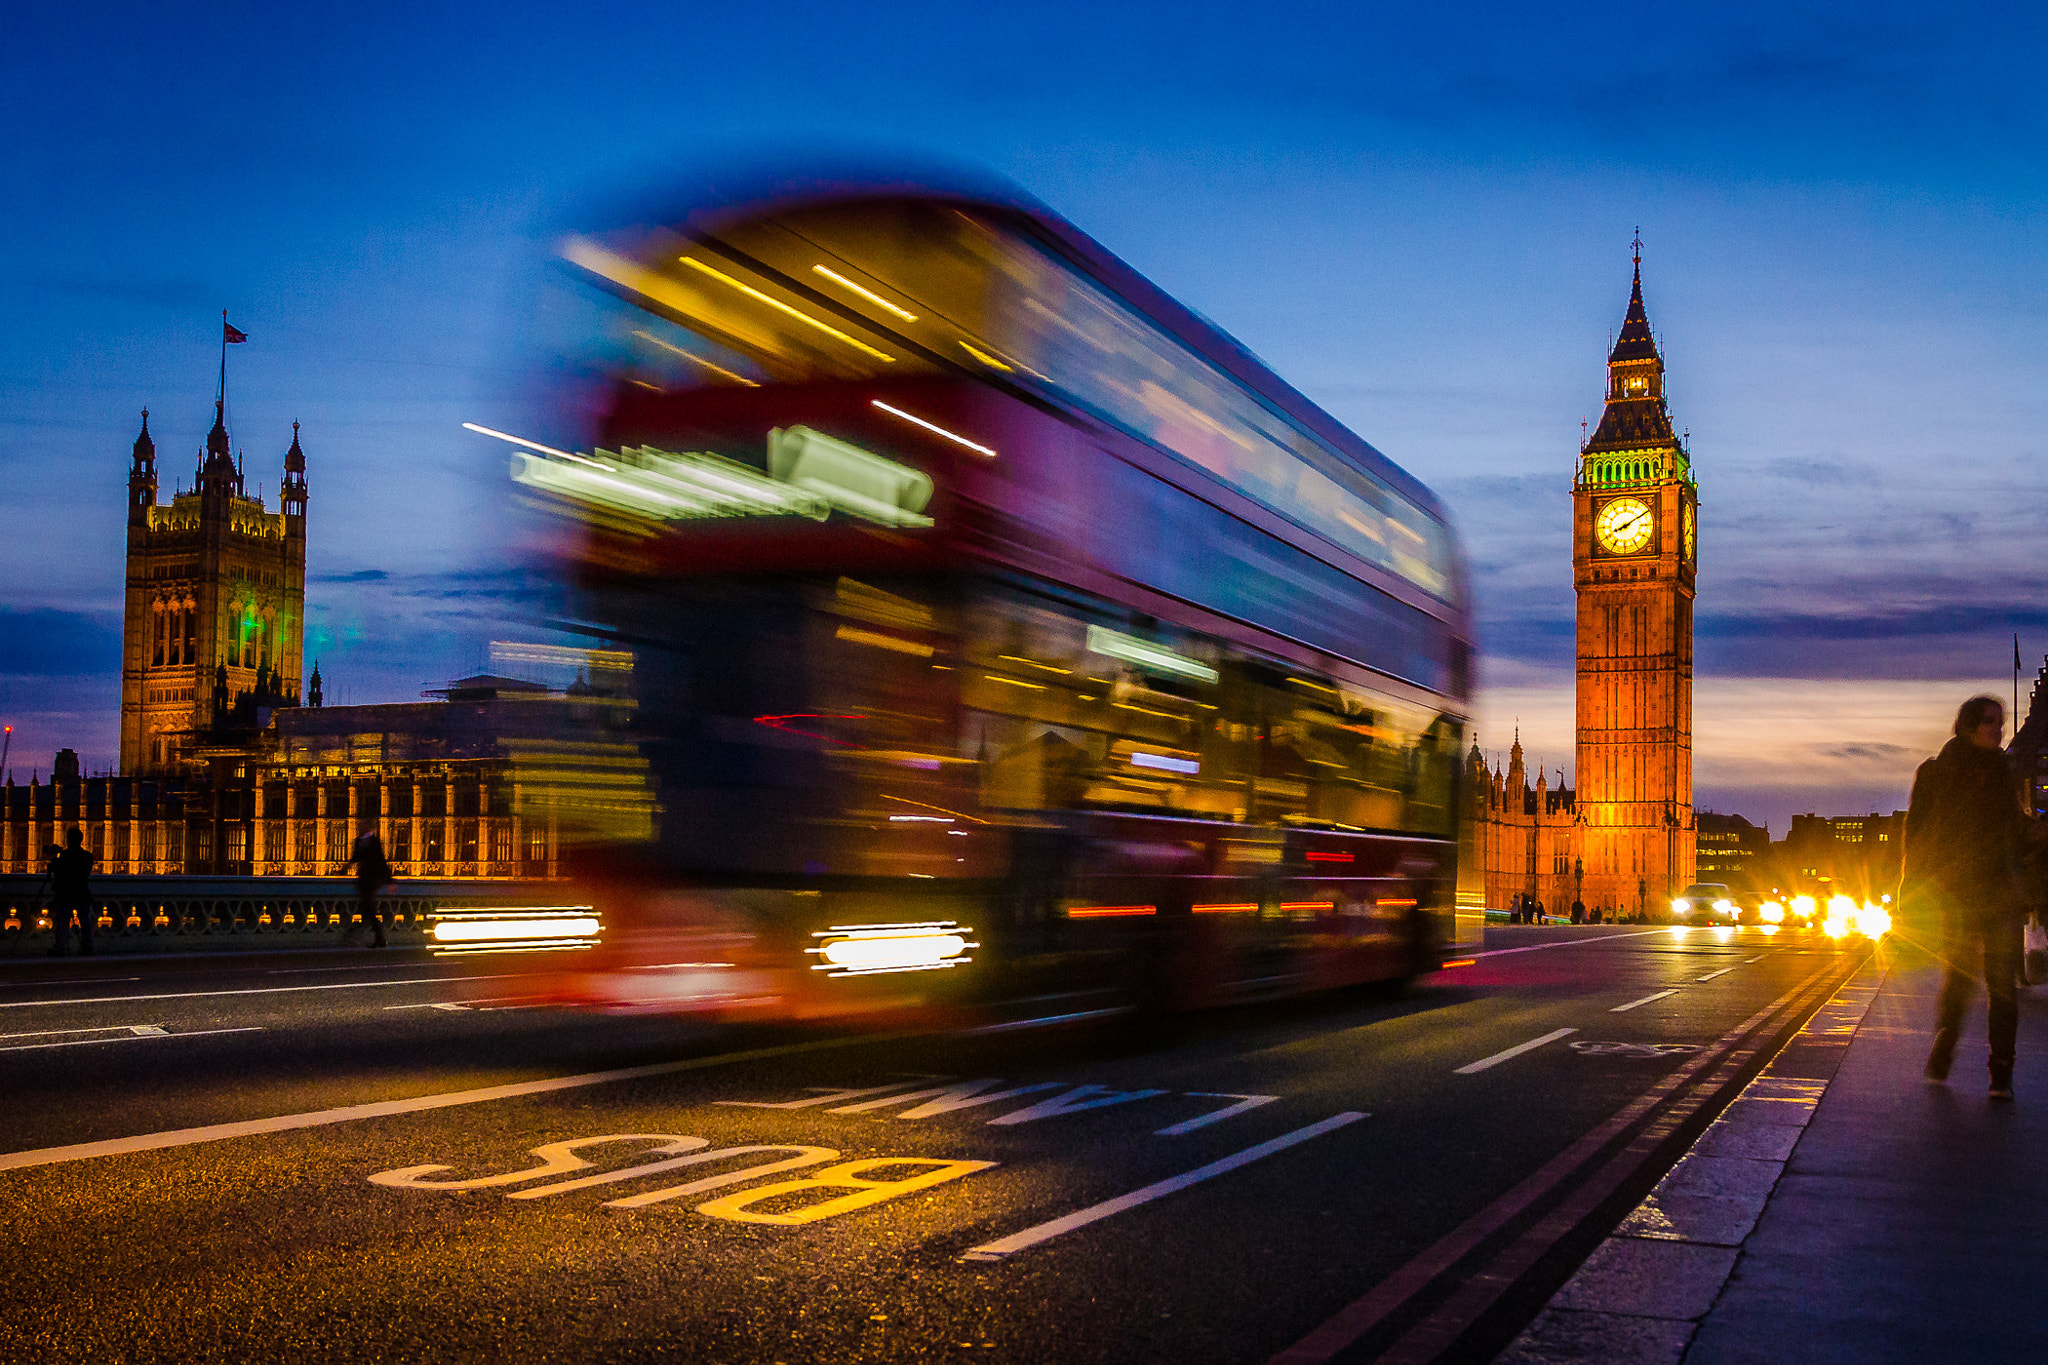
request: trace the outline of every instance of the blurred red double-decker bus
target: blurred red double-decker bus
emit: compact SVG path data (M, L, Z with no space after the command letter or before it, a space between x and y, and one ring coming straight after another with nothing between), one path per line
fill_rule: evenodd
M606 1008L812 1015L954 1006L1025 1017L1213 1004L1430 971L1455 926L1470 628L1460 546L1436 497L1223 335L1046 208L1008 188L848 175L730 193L627 228L571 239L563 252L578 283L554 427L510 433L515 482L536 512L564 628L616 665L611 726L530 756L531 781L577 842L569 861L605 923L602 944L562 961L553 995Z

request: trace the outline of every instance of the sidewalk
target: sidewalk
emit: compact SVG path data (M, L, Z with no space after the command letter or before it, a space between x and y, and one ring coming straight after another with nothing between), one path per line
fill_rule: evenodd
M2048 986L2022 993L2016 1103L1989 1102L1982 1000L1971 1013L1949 1085L1932 1087L1921 1079L1940 976L1926 953L1889 940L1871 966L1850 981L1749 1087L1498 1360L1509 1365L1593 1362L1724 1365L1740 1362L1950 1362L2027 1360L2048 1348Z

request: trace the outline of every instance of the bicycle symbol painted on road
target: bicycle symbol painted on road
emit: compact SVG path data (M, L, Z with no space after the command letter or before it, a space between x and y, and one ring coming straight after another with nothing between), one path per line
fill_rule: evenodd
M1577 1040L1568 1045L1575 1051L1586 1056L1616 1056L1636 1058L1656 1058L1677 1056L1699 1051L1702 1045L1677 1043L1642 1043L1611 1041Z

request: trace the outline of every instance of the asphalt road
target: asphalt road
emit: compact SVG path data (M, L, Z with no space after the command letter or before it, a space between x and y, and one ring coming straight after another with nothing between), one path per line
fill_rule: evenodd
M0 1184L13 1301L0 1316L0 1360L152 1360L1265 1361L1485 1359L1753 1068L1861 954L1810 931L1491 929L1484 953L1401 996L1350 994L1173 1020L911 1035L724 1026L460 1004L500 984L454 988L426 958L337 953L180 960L10 963L0 969ZM482 966L516 997L522 959Z

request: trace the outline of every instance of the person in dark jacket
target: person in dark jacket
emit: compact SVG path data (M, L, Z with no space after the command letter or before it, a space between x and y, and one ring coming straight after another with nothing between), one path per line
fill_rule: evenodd
M1945 977L1937 1009L1936 1032L1925 1070L1929 1081L1945 1081L1952 1065L1962 1018L1981 967L1988 996L1990 1096L2010 1101L2016 1048L2017 988L2024 900L2021 867L2027 844L2040 836L2039 826L2021 811L2017 781L2001 748L2005 712L1997 698L1978 695L1959 708L1951 740L1916 772L1907 820L1900 892L1904 907L1937 910L1941 923Z
M385 929L377 905L377 897L380 890L391 881L392 870L383 853L380 836L374 828L359 835L354 844L347 865L355 868L355 885L360 919L374 932L373 947L386 947ZM352 936L356 928L352 924L347 932Z
M59 957L68 951L71 921L75 911L79 923L81 955L91 955L94 924L97 914L90 895L90 877L95 857L83 847L83 831L74 826L66 835L66 847L51 859L49 871L52 899L50 912L55 938L50 954Z

